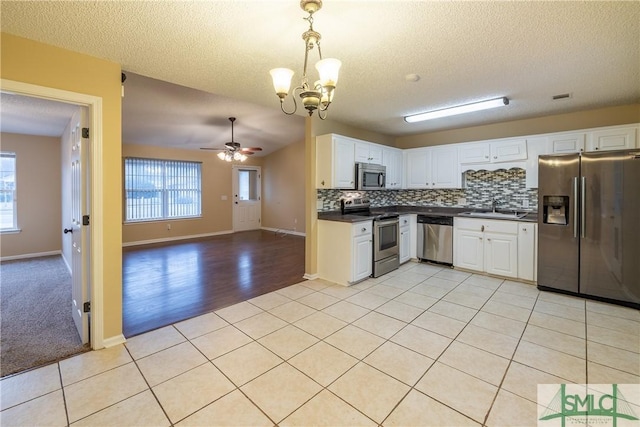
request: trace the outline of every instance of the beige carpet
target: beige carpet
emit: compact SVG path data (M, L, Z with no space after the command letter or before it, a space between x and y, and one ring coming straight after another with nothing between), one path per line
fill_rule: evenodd
M71 315L71 277L61 256L52 256L23 260L17 260L0 263L0 335L0 376L5 376L52 362L89 349L82 345Z

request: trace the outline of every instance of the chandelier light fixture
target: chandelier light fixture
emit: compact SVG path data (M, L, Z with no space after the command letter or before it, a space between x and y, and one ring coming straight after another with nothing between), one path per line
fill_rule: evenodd
M483 101L456 106L438 110L406 116L403 118L406 122L411 123L434 119L455 115L504 106L509 105L509 99L506 97L501 97L499 98L491 99Z
M301 35L305 43L305 54L303 72L301 85L295 88L293 97L294 107L292 111L286 111L284 107L284 100L289 92L294 71L286 68L277 68L270 70L276 94L279 98L282 111L289 116L297 111L296 92L301 100L310 117L316 109L321 120L326 119L326 111L333 100L341 62L333 58L323 59L320 46L321 35L313 29L313 14L322 7L322 0L300 0L300 7L310 15L304 18L309 24L309 29ZM309 52L317 47L320 60L315 65L319 75L319 80L310 85L307 74L307 68Z

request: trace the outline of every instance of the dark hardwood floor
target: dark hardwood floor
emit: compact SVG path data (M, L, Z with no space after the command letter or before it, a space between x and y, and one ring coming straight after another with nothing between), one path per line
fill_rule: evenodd
M303 281L304 269L304 237L278 234L268 231L256 230L206 238L123 248L123 327L126 338L237 303Z

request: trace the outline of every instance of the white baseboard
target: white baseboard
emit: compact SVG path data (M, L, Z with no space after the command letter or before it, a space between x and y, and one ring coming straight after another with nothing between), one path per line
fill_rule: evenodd
M56 255L61 255L61 250L56 250L58 251L52 251L36 253L25 254L12 256L2 257L1 256L0 261L7 261L21 259L35 258L40 257Z
M314 280L319 278L319 274L311 274L305 273L303 276L304 279L310 280Z
M232 234L234 230L225 230L225 231L210 233L173 237L154 239L139 241L123 243L122 246L125 247L143 245L155 243L160 243L190 239L214 236L228 234Z
M303 237L307 237L305 233L287 229L282 229L267 227L261 227L262 230L271 231L277 233L289 234Z
M126 342L126 337L125 339L124 335L120 334L115 336L104 339L103 342L104 348L109 348Z

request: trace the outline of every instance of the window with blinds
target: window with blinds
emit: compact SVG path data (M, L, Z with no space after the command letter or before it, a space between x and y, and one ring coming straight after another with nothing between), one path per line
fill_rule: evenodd
M134 158L125 158L125 221L129 222L197 217L201 217L201 163L195 162Z
M4 231L17 230L16 188L16 154L13 152L0 152L0 230Z

